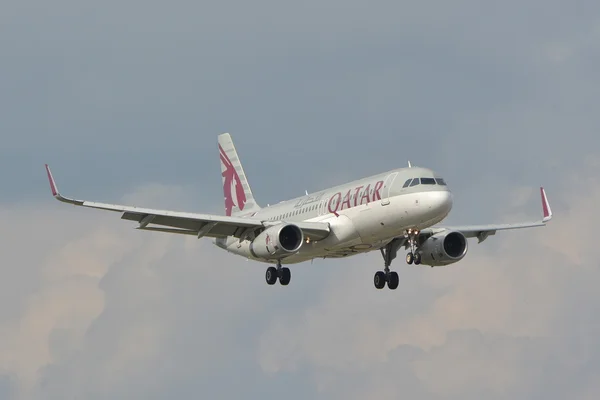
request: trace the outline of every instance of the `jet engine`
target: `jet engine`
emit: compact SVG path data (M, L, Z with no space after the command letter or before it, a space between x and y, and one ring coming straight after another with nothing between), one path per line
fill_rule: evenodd
M250 246L250 250L255 257L269 260L272 259L280 259L298 252L302 245L304 240L304 236L302 230L294 224L280 224L268 228L258 235L252 242Z
M444 231L433 235L425 240L419 247L418 251L421 256L421 263L425 265L434 266L445 266L460 261L466 254L468 250L468 243L466 238L460 231Z

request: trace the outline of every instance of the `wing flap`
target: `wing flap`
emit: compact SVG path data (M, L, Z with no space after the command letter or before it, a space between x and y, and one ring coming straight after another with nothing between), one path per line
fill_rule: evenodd
M496 231L529 228L545 226L546 224L542 222L532 222L530 223L498 224L494 225L492 224L488 225L456 226L438 227L425 229L421 231L421 235L428 236L444 231L448 230L461 232L466 238L478 238L479 242L483 241L489 236L495 235Z
M161 227L139 227L135 229L156 232L170 233L175 234L194 235L194 237L197 233L196 232L183 229L159 228Z
M192 232L199 237L223 237L230 236L239 237L242 231L249 229L263 229L264 226L261 220L256 219L234 218L223 216L218 216L199 214L166 212L159 210L143 209L144 212L134 211L126 211L122 214L121 219L134 221L140 224L138 229L157 230L154 226L162 226Z
M297 226L303 231L304 235L310 238L311 240L316 241L322 240L330 234L331 230L329 223L321 222L316 222L308 221L300 222L294 221L293 224Z

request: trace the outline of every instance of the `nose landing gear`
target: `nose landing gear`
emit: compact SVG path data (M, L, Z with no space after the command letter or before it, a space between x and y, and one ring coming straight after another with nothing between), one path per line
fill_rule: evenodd
M408 229L404 236L408 243L410 250L406 257L406 261L408 265L412 264L419 265L421 262L421 254L417 252L417 247L418 239L420 231L416 229Z

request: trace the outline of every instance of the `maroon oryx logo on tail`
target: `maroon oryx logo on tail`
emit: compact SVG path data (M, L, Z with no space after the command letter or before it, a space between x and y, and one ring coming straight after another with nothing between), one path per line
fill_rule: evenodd
M223 188L225 199L225 208L227 216L231 216L232 210L234 206L238 206L239 210L243 210L247 201L243 186L238 174L236 171L229 158L219 143L220 157L221 161L225 167L225 170L221 173L224 179L223 184ZM235 186L237 204L234 203L233 198L233 187Z

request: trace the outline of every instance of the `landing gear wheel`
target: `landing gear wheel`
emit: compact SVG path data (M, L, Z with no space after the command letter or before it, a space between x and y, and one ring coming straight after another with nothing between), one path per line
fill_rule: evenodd
M383 271L377 271L374 276L374 284L377 289L382 289L385 285L386 279L385 275Z
M421 264L421 255L420 253L416 253L414 256L414 264L417 265Z
M419 239L420 231L417 229L413 229L411 228L406 231L404 236L407 244L410 250L406 257L407 264L413 264L417 265L421 263L421 256L418 252L419 244Z
M391 271L388 276L388 288L392 290L394 290L398 287L399 283L399 277L397 272L393 271Z
M400 278L398 277L398 273L395 271L393 271L388 274L388 288L390 288L392 290L396 290L397 287L400 282Z
M265 277L267 284L272 285L277 281L278 276L277 269L272 266L267 268L266 272Z
M289 268L285 267L280 269L280 273L279 280L281 285L285 286L289 284L291 279L291 272Z

